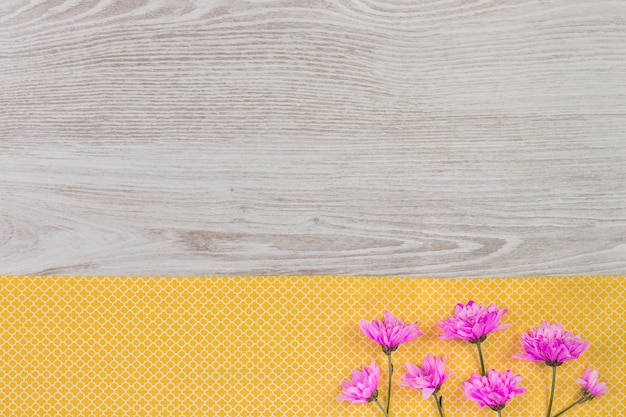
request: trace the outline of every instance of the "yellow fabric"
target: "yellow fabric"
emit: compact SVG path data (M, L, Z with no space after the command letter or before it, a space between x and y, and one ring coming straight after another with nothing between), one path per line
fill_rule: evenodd
M484 345L487 368L510 369L522 374L527 393L514 399L503 411L503 416L545 416L551 370L540 364L510 358L521 350L520 333L545 321L558 321L592 344L580 359L559 366L554 411L558 411L578 397L579 388L574 381L589 363L610 386L608 394L572 409L565 416L623 416L625 399L624 277L566 277L507 279L436 279L349 277L28 277L0 276L0 352L2 356L0 414L8 416L147 416L383 416L373 404L354 404L337 401L342 380L350 379L351 370L377 359L382 371L380 397L386 396L386 360L379 347L359 332L359 320L379 318L386 309L407 321L417 321L426 335L402 346L393 355L398 382L407 361L420 364L427 353L449 356L447 368L456 372L441 389L446 417L497 415L464 398L460 383L478 368L475 346L463 341L440 341L435 323L451 315L457 302L494 303L509 310L502 321L514 326L490 335ZM437 416L433 399L424 400L418 390L394 385L391 416Z

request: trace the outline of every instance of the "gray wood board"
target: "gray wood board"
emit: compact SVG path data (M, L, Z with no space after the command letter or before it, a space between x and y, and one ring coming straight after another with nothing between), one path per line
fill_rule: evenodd
M415 1L332 0L324 1L111 1L4 1L0 2L0 274L130 275L321 274L431 276L510 276L626 273L626 1L599 1Z

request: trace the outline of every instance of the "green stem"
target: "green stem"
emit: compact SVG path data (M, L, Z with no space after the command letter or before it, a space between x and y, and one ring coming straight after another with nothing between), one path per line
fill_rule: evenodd
M433 393L433 397L435 401L437 408L439 412L440 417L444 417L443 411L440 402L440 398L438 398L436 393Z
M388 355L387 353L388 363L388 384L387 397L386 412L386 416L388 416L390 408L391 397L391 393L392 377L394 368L391 359L391 353L389 353Z
M556 380L556 366L552 366L552 380L550 396L548 408L547 413L547 417L551 417L551 411L553 403Z
M586 398L582 397L581 398L577 400L573 403L564 409L555 414L553 417L558 417L566 412L578 404L579 404L585 401L585 399Z
M377 398L375 401L375 402L380 409L383 413L385 417L388 417L388 414L378 400Z
M497 413L498 413L498 417L501 417L501 410L498 410Z
M484 376L486 375L484 361L481 345L481 342L478 342L476 343L479 355L481 370L481 375Z

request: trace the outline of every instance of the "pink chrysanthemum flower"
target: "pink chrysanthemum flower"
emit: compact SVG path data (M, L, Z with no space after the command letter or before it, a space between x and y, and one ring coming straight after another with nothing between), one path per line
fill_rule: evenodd
M403 380L398 384L409 386L413 388L422 389L423 398L427 398L437 392L443 384L452 373L444 373L444 364L447 357L443 359L432 355L428 354L425 359L421 368L410 363L406 364L407 371L403 376Z
M521 380L521 376L509 370L503 373L493 370L488 370L486 376L474 373L470 378L462 384L466 394L467 398L476 401L481 407L486 406L495 411L499 411L503 409L508 401L509 401L516 395L524 393L526 389L518 387Z
M584 372L581 378L576 380L577 383L581 385L583 397L587 400L590 400L607 392L608 389L605 383L598 381L598 372L587 367Z
M528 333L523 333L521 341L525 354L517 354L512 356L515 358L533 361L543 361L549 366L558 366L567 361L577 359L589 347L589 343L576 336L571 332L564 330L561 324L557 322L552 324L546 321L538 328L531 328Z
M361 320L360 327L363 333L382 347L384 353L388 355L395 351L400 344L406 342L410 341L423 334L416 323L405 324L388 311L385 311L383 320L374 320L370 322L366 320Z
M377 391L380 374L380 369L374 360L369 366L364 366L362 371L356 370L352 370L352 380L342 382L343 394L336 399L348 401L355 403L365 403L373 401L377 399L378 391Z
M459 303L455 309L455 315L436 324L443 333L439 335L441 339L461 339L476 343L484 341L488 334L511 326L508 324L500 324L500 319L509 310L505 309L499 310L495 303L487 307L479 305L470 300L466 305Z

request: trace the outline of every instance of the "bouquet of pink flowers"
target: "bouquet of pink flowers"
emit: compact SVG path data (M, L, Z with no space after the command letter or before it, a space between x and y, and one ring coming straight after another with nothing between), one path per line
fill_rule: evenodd
M496 305L482 306L470 301L466 304L457 304L454 315L438 323L441 339L460 339L476 345L480 364L480 373L474 373L462 385L467 398L477 402L481 407L488 407L500 416L506 404L517 395L523 394L526 390L520 386L522 377L510 370L502 372L495 370L486 370L482 347L489 334L511 326L499 322L508 309L499 309ZM580 398L557 413L552 414L557 368L565 362L577 359L589 347L589 343L562 328L562 324L543 322L540 327L523 334L521 341L525 354L515 354L513 358L542 362L553 370L549 402L546 417L558 417L575 406L591 400L607 392L607 386L598 380L598 372L588 367L576 382L581 385ZM410 342L423 334L416 322L405 323L390 312L385 312L383 320L361 321L360 328L365 335L380 345L387 358L388 374L386 401L380 402L379 389L380 369L376 361L352 373L352 380L342 382L343 394L337 399L358 403L375 403L385 417L390 417L392 382L394 370L392 354L403 343ZM444 417L443 402L441 388L452 372L445 372L446 357L442 358L428 354L420 367L407 362L406 370L399 384L422 390L423 399L432 397L440 417Z

